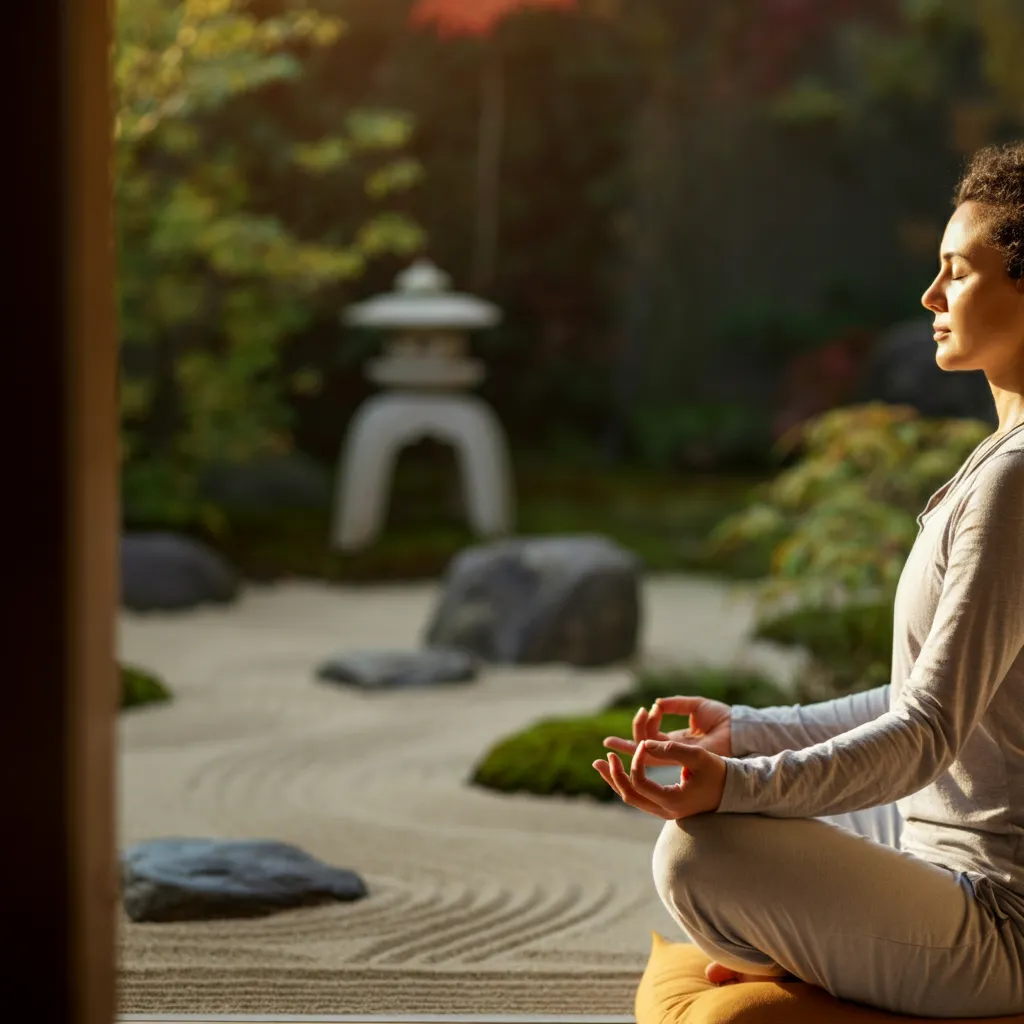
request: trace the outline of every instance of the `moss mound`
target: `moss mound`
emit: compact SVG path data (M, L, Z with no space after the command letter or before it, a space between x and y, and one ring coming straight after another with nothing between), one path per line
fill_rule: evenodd
M596 714L539 721L523 731L502 740L489 751L473 771L471 783L502 792L526 792L538 795L587 795L602 801L620 800L592 766L594 760L608 756L602 740L609 735L631 737L633 716L640 706L650 706L657 697L696 694L727 702L764 706L790 702L774 683L760 675L703 668L686 670L669 668L640 674L634 687L615 697L606 709ZM665 715L663 725L665 732L686 727L686 717Z
M791 699L769 678L754 672L739 672L735 670L704 667L685 669L674 667L645 670L639 675L633 687L614 698L606 710L627 709L634 713L641 706L649 707L659 697L682 695L698 695L730 704L742 704L755 707L763 707L791 703Z
M471 779L473 784L504 792L527 792L539 795L588 795L603 801L619 799L592 766L593 761L608 754L601 741L608 735L631 735L632 712L612 711L596 715L542 720L525 730L498 743L475 769Z
M131 666L121 665L122 691L121 707L125 709L153 703L165 702L171 700L171 693L158 677L144 670Z

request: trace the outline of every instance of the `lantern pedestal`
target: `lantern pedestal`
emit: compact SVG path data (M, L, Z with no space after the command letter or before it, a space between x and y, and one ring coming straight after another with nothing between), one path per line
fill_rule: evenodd
M386 517L395 463L402 448L428 437L454 446L461 470L464 500L473 531L488 538L511 533L513 501L509 455L502 427L492 409L476 396L454 393L425 394L399 391L382 393L367 400L355 413L340 460L332 539L335 546L349 551L370 546L379 534Z
M427 259L421 259L397 276L394 291L352 306L343 317L348 325L390 331L383 357L370 361L366 375L386 391L368 400L354 415L339 463L332 535L333 545L350 551L368 546L377 538L386 517L395 462L401 449L427 436L452 445L456 450L462 475L464 502L472 528L485 537L504 535L513 529L511 468L504 434L495 413L479 398L463 393L485 379L485 364L468 356L466 332L494 326L502 319L500 309L488 301L450 290L451 278Z

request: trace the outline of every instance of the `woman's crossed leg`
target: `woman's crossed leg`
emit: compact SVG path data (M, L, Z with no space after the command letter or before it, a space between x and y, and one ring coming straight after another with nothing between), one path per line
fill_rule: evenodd
M655 885L668 911L696 945L716 962L742 974L778 977L788 974L820 987L838 997L895 1012L941 1017L982 1016L1018 1013L1024 1008L1022 965L1008 922L998 922L953 870L939 867L879 840L886 834L893 841L894 806L826 819L777 818L755 814L704 814L666 823L652 854Z

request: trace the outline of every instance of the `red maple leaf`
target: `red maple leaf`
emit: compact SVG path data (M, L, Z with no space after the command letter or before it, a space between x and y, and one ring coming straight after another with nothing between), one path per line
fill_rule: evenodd
M467 36L485 36L491 34L502 20L519 10L527 7L571 10L576 8L578 0L419 0L410 16L410 23L415 26L434 26L442 37Z

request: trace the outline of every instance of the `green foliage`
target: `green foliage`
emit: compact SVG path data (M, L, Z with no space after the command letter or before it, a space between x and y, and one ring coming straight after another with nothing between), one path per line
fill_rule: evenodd
M384 210L344 240L332 226L314 238L299 237L263 200L247 169L244 154L223 126L240 101L301 76L304 54L333 45L345 26L304 3L289 4L278 16L259 18L243 0L120 0L115 72L117 91L117 215L123 355L122 406L125 508L129 519L179 524L201 519L213 529L219 521L201 500L197 480L204 467L214 461L240 462L286 450L290 443L289 393L316 390L318 374L302 367L292 381L283 377L282 345L308 325L317 300L328 288L361 275L370 258L386 253L411 253L421 245L421 233L409 220ZM379 201L417 182L419 165L393 153L411 138L410 119L394 112L361 110L342 115L336 136L290 141L278 157L290 166L296 189L307 179L320 179L330 188L348 180L340 175L365 165L365 191Z
M802 647L818 662L801 682L805 691L797 695L800 699L808 698L813 701L883 685L890 681L893 640L893 607L891 603L874 602L850 605L837 609L804 608L760 622L754 636L784 645ZM825 686L820 692L813 688Z
M760 707L789 702L771 681L753 674L699 667L694 669L669 668L641 673L634 688L612 700L611 704L598 714L542 720L496 744L473 769L471 783L504 792L527 792L539 795L588 795L604 802L619 799L592 766L594 760L608 756L602 740L609 735L632 736L632 718L639 706L650 706L655 697L696 694L731 703L743 703ZM668 731L685 727L686 717L665 715L662 726Z
M978 30L985 44L984 69L987 78L1008 114L1019 124L1024 124L1024 63L1020 56L1024 49L1024 10L1018 0L979 0L973 7Z
M631 735L632 712L617 711L597 715L541 720L527 729L500 742L490 750L474 769L470 781L476 785L504 792L527 792L539 795L588 795L603 801L618 799L592 766L593 761L607 755L602 740L609 735Z
M711 551L719 553L755 540L774 543L770 576L761 595L766 604L783 601L803 607L822 607L853 597L891 598L917 531L916 519L930 495L953 476L968 455L992 431L988 424L975 420L925 418L909 407L873 403L838 409L811 420L782 439L776 450L781 455L802 446L802 457L776 478L760 488L748 509L721 522L708 539Z
M629 710L634 713L641 706L650 707L657 698L668 696L697 695L720 701L729 705L740 704L755 707L766 707L788 702L785 694L773 680L757 672L704 666L690 668L667 666L646 668L640 671L633 687L612 699L605 710Z
M968 5L956 0L903 0L886 19L837 19L830 41L836 55L828 71L819 70L796 77L788 89L771 101L772 112L781 120L793 125L825 124L846 130L874 119L886 108L921 109L939 102L953 126L954 145L967 151L987 141L1000 121L1019 127L1024 121L1024 75L1020 54L1024 39L1024 9L1017 0L982 0ZM964 118L976 122L964 132Z
M753 542L772 545L770 573L760 591L759 637L806 648L816 660L805 681L818 695L813 699L885 683L891 664L893 604L896 586L918 531L917 518L930 496L949 480L991 430L988 424L973 420L924 418L911 408L874 403L835 410L803 425L780 442L779 454L801 447L803 456L771 482L760 487L749 508L721 522L708 539L713 556Z
M121 708L126 709L153 703L159 703L171 700L171 694L163 682L153 674L132 666L122 665L120 669L121 673L122 689Z

